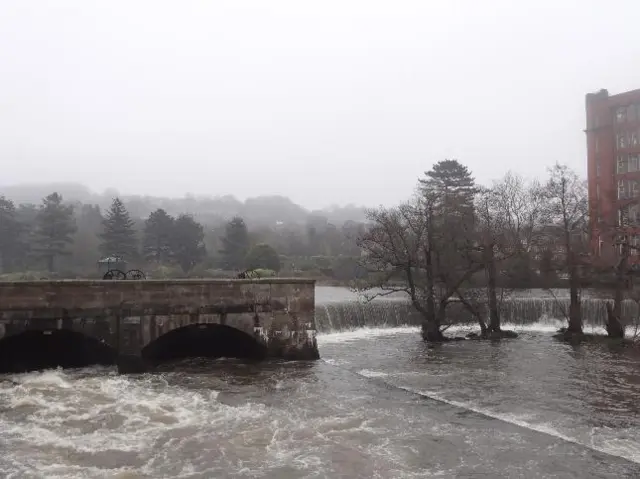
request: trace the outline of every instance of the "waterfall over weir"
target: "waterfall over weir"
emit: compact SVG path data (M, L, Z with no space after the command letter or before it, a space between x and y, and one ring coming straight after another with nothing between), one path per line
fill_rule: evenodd
M409 302L389 300L379 300L366 303L355 301L346 301L323 304L316 304L315 318L317 330L322 333L341 331L365 327L391 327L411 325L418 326L421 321L421 315L415 311Z
M422 318L407 301L399 298L389 299L379 298L369 302L364 301L355 294L350 295L346 289L341 292L321 291L317 294L315 318L318 331L323 333L348 330L365 327L386 327L419 326ZM522 326L550 320L565 320L569 309L569 297L562 292L555 297L542 291L521 292L501 302L501 318L503 323ZM597 327L604 326L606 319L606 300L585 295L582 299L582 314L585 325ZM476 323L460 303L448 306L448 317L456 323ZM632 301L623 301L623 320L628 324L633 324L640 319L638 305ZM319 287L323 290L330 289Z

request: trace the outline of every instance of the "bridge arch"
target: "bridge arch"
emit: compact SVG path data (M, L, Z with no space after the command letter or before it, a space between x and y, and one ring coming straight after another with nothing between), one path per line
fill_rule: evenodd
M51 330L27 329L0 338L0 373L18 373L58 367L69 368L85 367L93 365L111 365L115 363L117 355L116 349L96 338L71 329L55 329Z
M227 358L238 358L258 360L267 357L268 350L265 342L255 336L241 329L232 326L215 323L193 323L171 329L150 342L142 349L141 354L146 361L154 363L190 357Z

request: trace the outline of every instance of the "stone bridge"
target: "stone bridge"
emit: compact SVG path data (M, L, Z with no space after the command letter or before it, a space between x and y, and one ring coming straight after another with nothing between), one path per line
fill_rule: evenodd
M79 280L0 282L0 371L35 369L32 358L56 355L66 358L57 362L51 357L47 358L51 364L68 365L99 363L116 363L120 372L142 372L155 362L167 358L199 355L213 357L277 358L291 360L318 359L314 313L314 280L271 278L266 279L202 280ZM89 357L79 358L83 354Z

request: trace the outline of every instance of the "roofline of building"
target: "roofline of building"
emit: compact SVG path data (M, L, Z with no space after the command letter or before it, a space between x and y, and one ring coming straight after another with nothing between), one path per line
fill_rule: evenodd
M616 99L616 98L629 95L630 96L640 95L640 89L634 89L636 90L632 90L611 95L608 97L611 98Z
M589 93L586 95L587 103L596 102L601 102L606 101L615 104L616 102L620 106L624 106L623 104L627 101L637 101L638 98L640 98L640 89L636 89L624 92L617 93L613 95L609 93L607 89L602 89L596 92Z

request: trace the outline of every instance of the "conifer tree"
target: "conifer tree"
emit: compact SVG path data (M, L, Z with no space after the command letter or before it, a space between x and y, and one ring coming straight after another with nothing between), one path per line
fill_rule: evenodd
M143 253L145 260L160 264L167 264L173 256L173 248L175 219L171 216L163 209L157 209L150 214L144 225L143 244Z
M36 220L36 227L34 241L33 251L36 257L44 261L49 272L55 272L55 259L69 254L68 248L73 242L73 236L76 231L76 226L73 206L63 204L63 197L57 193L53 193L44 198L39 208Z
M16 267L20 260L26 254L27 246L23 240L25 228L19 221L15 205L12 201L0 195L0 273L11 271Z
M127 261L134 260L138 257L138 238L134 227L135 223L131 218L125 206L119 198L115 198L103 221L103 232L99 235L102 241L100 246L100 250L103 256L110 256L112 255L120 257Z

